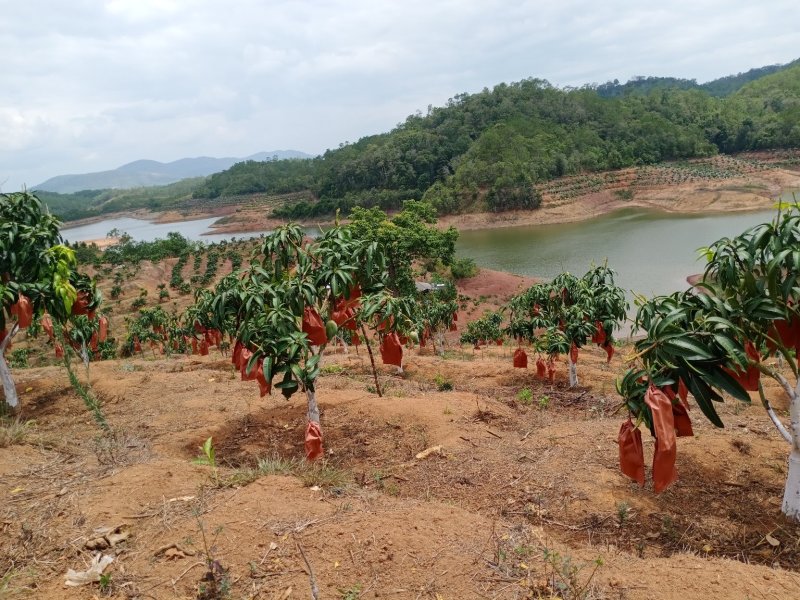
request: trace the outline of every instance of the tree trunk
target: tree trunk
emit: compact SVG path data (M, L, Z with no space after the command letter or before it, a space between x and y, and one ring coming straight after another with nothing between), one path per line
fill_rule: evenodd
M445 337L444 333L441 332L437 332L436 335L438 337L439 341L438 349L438 353L440 356L444 356L446 343L445 342Z
M320 425L320 413L318 405L316 399L314 391L306 387L306 392L308 405L307 414L307 418L309 422L313 421Z
M3 386L5 401L13 410L17 410L19 403L18 396L11 372L4 355L6 349L14 336L19 330L19 326L15 323L12 327L9 333L0 345L0 377Z
M787 517L796 521L800 521L800 450L793 449L789 458L789 467L784 494L782 506L782 511Z
M382 395L376 368L374 358L371 347L370 341L367 335L363 322L361 325L361 329L365 344L367 348L370 360L376 388L376 392L379 397L382 397Z
M577 364L572 362L571 360L568 360L569 368L569 387L571 388L575 387L579 385L577 374Z
M792 450L789 457L789 465L782 506L782 511L787 517L796 521L800 521L800 379L794 389L787 385L787 392L794 392L788 394L790 399L789 409L790 417L790 424L789 428L791 435Z

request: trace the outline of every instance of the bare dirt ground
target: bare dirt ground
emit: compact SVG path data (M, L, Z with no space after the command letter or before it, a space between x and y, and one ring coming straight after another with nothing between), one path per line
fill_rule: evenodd
M454 346L441 358L424 349L407 351L406 375L397 377L381 366L385 398L376 397L365 353L330 353L318 390L326 445L326 459L312 467L303 464L304 397L259 399L255 384L240 382L225 357L140 358L92 364L91 380L114 434L102 434L71 389L62 368L45 366L15 373L30 428L22 443L0 449L0 589L7 598L310 598L309 563L323 598L681 598L796 598L800 583L800 527L779 514L788 451L759 407L726 403L721 412L728 428L716 431L694 411L696 437L679 439L679 482L659 496L628 481L617 469L616 433L623 416L614 413L613 377L624 366L619 352L608 366L601 351L582 350L578 372L586 387L568 391L562 363L555 385L535 379L530 370L512 369L509 349L462 350ZM130 536L105 553L115 556L107 589L62 587L67 568L83 570L93 554L85 546L102 527L117 528ZM223 568L227 596L199 596L209 557ZM193 462L209 435L215 441L217 469ZM779 408L785 409L778 389L769 389ZM645 434L646 461L652 453L653 441ZM418 453L440 447L422 459Z

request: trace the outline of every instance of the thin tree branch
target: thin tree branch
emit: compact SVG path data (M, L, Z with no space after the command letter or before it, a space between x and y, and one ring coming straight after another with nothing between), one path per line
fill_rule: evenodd
M362 321L360 325L362 334L364 338L364 342L367 347L368 352L370 360L375 383L376 389L377 396L382 398L382 394L372 351L370 344L370 340L368 339L365 327Z
M7 347L11 342L12 338L18 333L19 329L19 324L15 322L8 334L5 338L0 345L0 354L4 353Z
M792 436L775 413L764 393L763 386L760 381L759 384L758 389L762 404L767 412L768 415L781 435L789 444L793 444Z
M315 600L319 600L319 591L315 575L312 567L306 556L302 546L297 539L297 538L293 533L293 536L296 546L300 553L304 561L309 573L312 599Z
M795 393L794 389L785 377L781 374L760 362L749 361L749 364L756 367L764 374L776 380L782 387L791 401L795 398Z

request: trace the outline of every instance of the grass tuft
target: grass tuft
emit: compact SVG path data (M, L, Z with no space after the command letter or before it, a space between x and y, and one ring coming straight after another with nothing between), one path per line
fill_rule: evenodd
M16 444L22 443L35 425L35 421L23 421L18 418L0 418L0 447L7 447Z

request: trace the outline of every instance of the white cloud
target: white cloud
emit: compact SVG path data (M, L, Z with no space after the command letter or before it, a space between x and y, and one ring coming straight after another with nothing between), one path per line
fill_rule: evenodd
M796 23L800 22L800 5L794 0L765 1L679 0L656 4L631 0L542 2L535 0L408 0L400 3L369 0L236 0L74 0L69 3L31 0L6 4L0 26L0 135L0 181L6 191L59 174L107 169L140 158L167 160L200 155L244 155L261 150L290 147L315 153L393 127L413 111L442 103L455 94L528 77L545 78L558 85L578 85L640 75L669 75L704 80L798 57Z

